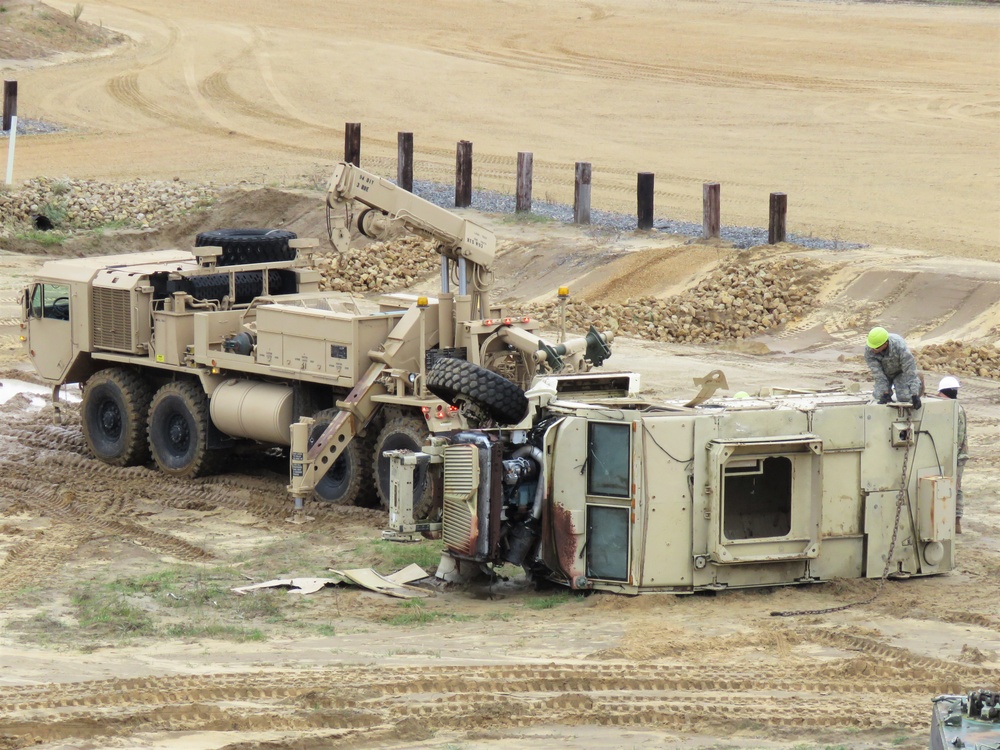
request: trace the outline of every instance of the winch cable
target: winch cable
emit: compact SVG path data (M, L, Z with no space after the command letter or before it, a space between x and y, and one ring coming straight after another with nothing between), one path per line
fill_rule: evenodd
M887 554L884 568L875 592L869 598L837 606L820 609L806 610L772 611L769 616L778 617L785 617L827 614L869 604L875 601L881 593L888 578L897 539L903 506L906 499L909 481L908 470L911 450L915 450L917 438L919 431L915 429L912 418L907 418L913 440L908 443L904 452L899 491L898 490L895 512L895 520L889 549Z

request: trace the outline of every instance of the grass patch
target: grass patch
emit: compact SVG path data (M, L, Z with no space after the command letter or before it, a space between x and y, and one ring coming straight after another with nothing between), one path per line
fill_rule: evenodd
M15 234L15 239L27 242L31 242L45 246L61 245L68 237L68 233L60 231L27 230L23 232Z
M403 600L399 608L405 611L382 618L384 623L395 626L404 626L425 625L439 620L460 621L471 621L474 617L466 615L459 615L447 612L426 609L424 601L420 599Z
M149 636L155 632L154 620L149 613L136 606L120 595L114 593L92 589L88 589L72 598L72 603L77 609L77 616L80 628L97 637L116 637Z
M413 543L402 543L373 539L345 553L345 562L336 564L338 569L347 569L361 567L373 567L383 573L390 573L415 563L431 574L436 570L441 557L442 545L440 541L425 540Z
M268 631L310 626L287 614L291 610L309 610L311 604L298 597L289 597L284 590L263 590L240 596L230 590L246 582L244 578L229 568L206 568L178 565L144 575L117 578L88 585L71 598L69 610L57 619L52 610L38 614L28 620L11 624L12 628L29 636L33 642L56 645L70 645L84 648L109 642L129 641L143 638L219 639L243 642L266 640Z
M525 600L524 605L527 609L542 610L551 609L557 606L563 605L572 601L571 597L569 593L561 593L539 598L529 598Z
M533 213L529 211L522 211L504 215L501 219L501 224L525 225L549 224L555 221L553 218L540 214Z
M226 640L238 642L258 642L267 640L267 636L259 628L248 628L223 624L196 624L181 623L168 626L164 633L170 637L179 638L209 639Z

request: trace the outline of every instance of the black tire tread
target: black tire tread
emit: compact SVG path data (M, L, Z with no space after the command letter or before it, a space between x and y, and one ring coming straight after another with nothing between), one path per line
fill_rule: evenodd
M519 386L496 373L462 359L452 358L440 358L427 375L427 387L435 395L450 404L465 400L470 400L481 406L500 425L516 424L523 418L528 408L528 403L523 391Z
M196 236L195 247L218 246L222 248L222 253L217 262L218 266L236 265L293 260L297 252L288 246L289 240L297 238L296 233L288 230L238 228L213 230L200 233Z
M151 459L146 437L148 412L153 396L152 388L148 381L137 372L126 368L108 368L98 372L89 379L84 388L82 400L83 434L89 449L94 456L105 463L116 466L134 466L146 464ZM122 395L125 407L124 420L131 431L121 451L116 455L104 455L95 445L88 417L88 406L97 387L106 384L112 384Z
M175 381L162 386L154 395L149 409L148 426L148 444L151 455L161 472L179 478L195 478L217 472L226 454L222 451L212 451L208 446L210 419L208 399L200 385L192 381ZM155 410L160 402L169 395L177 395L182 399L193 417L198 431L197 438L201 444L188 464L179 470L164 465L158 455L153 427Z
M374 468L371 460L372 440L356 435L342 452L337 460L350 462L351 477L347 488L336 498L325 497L314 488L313 499L330 504L371 506L378 500L374 492ZM336 408L322 410L313 415L315 423L311 431L309 445L311 446L330 422L336 417L340 410Z

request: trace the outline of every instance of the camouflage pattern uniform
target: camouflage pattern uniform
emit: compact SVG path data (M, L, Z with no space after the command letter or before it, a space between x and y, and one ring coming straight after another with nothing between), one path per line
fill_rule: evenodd
M895 401L900 402L910 402L913 396L921 395L921 383L917 373L916 362L902 337L897 334L889 334L888 346L882 353L865 347L865 360L875 380L873 394L876 401L895 389Z
M964 496L962 488L962 478L965 465L969 457L967 439L967 427L966 414L964 409L959 403L958 410L958 449L956 479L956 518L962 518L964 511Z

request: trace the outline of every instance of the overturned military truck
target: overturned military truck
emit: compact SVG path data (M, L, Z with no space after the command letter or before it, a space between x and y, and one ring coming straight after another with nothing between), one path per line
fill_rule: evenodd
M531 575L570 587L630 593L673 592L809 583L832 579L924 576L946 572L954 568L956 402L927 398L919 411L906 404L877 405L858 393L785 393L767 390L753 398L697 398L689 402L653 402L637 398L638 377L628 373L589 373L540 379L528 393L529 416L510 428L469 430L433 436L419 452L392 452L391 536L440 531L447 552L438 575L454 579L507 564L523 566ZM419 495L430 487L442 487L439 523L415 520L410 509L426 503ZM719 372L701 382L725 382Z

